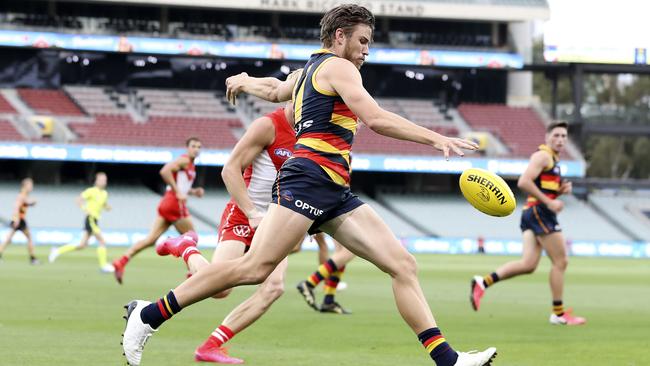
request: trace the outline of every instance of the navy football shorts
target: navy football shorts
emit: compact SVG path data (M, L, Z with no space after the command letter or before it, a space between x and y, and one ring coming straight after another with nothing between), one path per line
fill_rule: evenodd
M561 231L561 228L557 220L557 215L549 209L544 204L539 204L526 209L524 209L522 213L520 227L522 231L531 230L537 235L542 235Z
M273 187L272 202L292 210L314 221L313 225L309 230L309 235L319 232L318 228L326 222L348 212L364 204L357 196L352 193L349 187L342 186L332 181L319 165L307 158L291 158L284 163L279 172Z

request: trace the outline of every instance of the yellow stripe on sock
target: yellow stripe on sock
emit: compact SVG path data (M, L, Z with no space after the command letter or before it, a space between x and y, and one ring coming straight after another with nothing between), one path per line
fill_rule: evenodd
M493 284L493 279L491 275L486 275L484 278L485 283L489 286Z
M324 294L327 295L335 295L336 291L336 287L326 286L324 288Z
M441 338L433 342L426 347L427 352L430 353L434 350L437 346L446 341L446 339L445 338Z
M322 276L325 279L329 277L330 276L330 272L327 269L325 265L321 265L318 269L318 271Z
M168 302L167 297L168 296L164 296L163 298L165 306L168 311L171 315L174 315L174 313L171 308Z

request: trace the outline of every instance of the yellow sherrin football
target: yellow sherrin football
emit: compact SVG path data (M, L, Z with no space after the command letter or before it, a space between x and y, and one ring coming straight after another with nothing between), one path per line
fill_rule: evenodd
M502 217L510 215L514 210L516 206L516 201L512 191L504 180L499 176L489 171L478 168L471 168L464 171L461 176L459 182L460 188L464 197L473 206L480 211L488 215Z

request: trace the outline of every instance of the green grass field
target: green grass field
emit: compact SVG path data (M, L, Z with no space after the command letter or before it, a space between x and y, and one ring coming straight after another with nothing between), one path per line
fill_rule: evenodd
M499 354L494 365L530 366L537 365L650 365L650 260L573 258L569 268L565 301L577 313L588 318L588 325L580 327L549 326L550 297L547 285L548 261L544 260L536 274L498 284L487 293L480 313L473 313L467 299L471 274L488 272L510 258L490 256L419 255L421 282L442 330L455 349L465 350L497 346ZM159 258L151 251L133 260L128 268L123 286L117 285L111 275L99 274L93 249L62 256L54 265L28 266L24 246L11 246L0 265L0 365L124 365L120 344L124 322L122 305L134 298L156 299L185 277L180 261L168 258ZM248 365L281 366L308 365L366 366L375 365L431 365L431 360L396 312L388 277L359 258L349 265L345 277L350 289L340 293L339 301L355 313L349 316L316 313L306 307L293 285L315 269L316 253L308 252L291 256L286 293L260 321L230 341L231 354L245 359ZM250 287L238 289L225 301L208 300L185 310L165 325L148 343L142 365L193 365L193 349L204 340L230 310L252 291ZM47 248L39 248L40 259L46 259ZM121 250L111 249L109 255L117 255Z

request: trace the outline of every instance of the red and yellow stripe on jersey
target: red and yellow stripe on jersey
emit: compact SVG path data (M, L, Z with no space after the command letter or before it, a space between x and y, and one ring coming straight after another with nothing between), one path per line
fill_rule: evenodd
M321 67L327 62L338 56L327 50L321 49L314 52L305 66L302 76L296 84L293 91L295 126L297 140L294 150L293 158L307 158L318 164L331 180L340 185L349 186L350 176L350 153L353 141L357 128L357 118L350 110L338 94L321 88L317 83L316 76Z
M558 164L559 160L558 154L545 144L539 145L539 150L548 152L552 157L552 161L540 174L534 181L537 187L549 198L554 199L558 197L561 183L561 175L560 168ZM525 204L524 209L537 205L541 202L532 195L528 195L526 204Z

